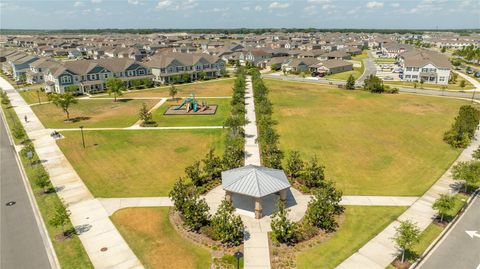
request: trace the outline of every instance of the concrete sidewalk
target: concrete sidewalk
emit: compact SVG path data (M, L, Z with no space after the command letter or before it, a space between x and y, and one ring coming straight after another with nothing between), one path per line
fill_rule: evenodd
M421 231L425 230L435 217L437 213L431 207L440 194L455 194L460 183L453 181L451 173L452 165L431 188L408 209L395 221L388 226L355 253L339 265L337 268L342 269L384 269L401 253L395 246L391 238L395 235L395 228L399 225L399 221L410 220L417 224ZM456 160L454 164L461 161L469 161L474 150L480 146L480 136L478 130L470 146L465 149Z
M50 137L50 131L44 128L40 121L36 116L17 91L6 81L0 77L0 87L6 91L16 112L22 123L30 139L32 140L39 158L42 162L50 176L51 181L54 187L58 189L57 194L64 202L71 213L70 220L79 233L79 237L91 261L95 268L144 268L138 259L110 220L107 212L99 201L94 198L63 154L57 145L54 139ZM26 124L23 120L26 115L29 121ZM106 246L107 251L100 251Z
M476 91L480 90L480 82L473 78L469 76L468 75L458 71L452 71L454 72L461 76L463 78L471 83L475 88L474 90L475 90ZM468 91L474 91L472 90L470 90Z

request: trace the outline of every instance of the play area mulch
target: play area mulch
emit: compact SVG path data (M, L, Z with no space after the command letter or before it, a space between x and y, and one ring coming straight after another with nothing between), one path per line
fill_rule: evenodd
M183 107L177 110L175 109L179 106L171 106L165 111L164 115L214 115L216 112L218 106L215 104L209 104L207 108L199 108L195 113L192 108L191 110L187 112L187 108Z

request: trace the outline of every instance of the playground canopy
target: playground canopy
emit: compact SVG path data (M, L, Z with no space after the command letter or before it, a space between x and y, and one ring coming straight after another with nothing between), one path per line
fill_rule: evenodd
M286 201L286 192L291 186L283 170L269 168L253 165L248 165L243 167L237 168L222 172L222 187L226 192L227 199L231 199L231 193L241 194L255 198L255 208L256 218L261 218L262 212L261 198L273 193L279 193L282 201Z

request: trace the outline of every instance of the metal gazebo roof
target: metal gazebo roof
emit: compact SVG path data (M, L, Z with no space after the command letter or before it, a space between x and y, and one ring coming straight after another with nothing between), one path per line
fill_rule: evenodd
M283 170L269 168L253 165L248 165L243 167L232 169L221 173L222 179L222 188L226 191L237 193L259 198L288 188L291 186Z

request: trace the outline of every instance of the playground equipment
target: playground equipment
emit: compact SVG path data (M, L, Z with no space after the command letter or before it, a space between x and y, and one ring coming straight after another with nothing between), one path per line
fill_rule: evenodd
M173 109L175 110L179 110L183 108L184 106L186 107L186 111L187 113L193 110L193 112L204 111L207 109L208 109L208 104L204 101L203 100L201 104L199 104L195 97L195 93L191 93L191 96L187 98L178 106Z

